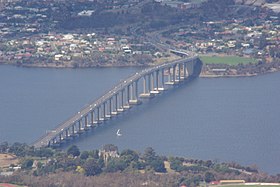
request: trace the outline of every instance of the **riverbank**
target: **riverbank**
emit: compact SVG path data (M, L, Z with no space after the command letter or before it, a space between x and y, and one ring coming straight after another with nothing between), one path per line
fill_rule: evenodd
M110 64L100 65L94 65L86 66L88 65L78 67L74 65L70 64L66 65L58 65L52 64L48 65L44 64L26 64L22 65L16 65L20 67L35 68L49 68L64 69L71 68L69 69L82 68L116 68L120 67L118 68L137 67L151 67L147 65L114 65Z
M280 62L275 61L268 63L253 63L233 65L226 64L222 63L218 64L203 64L202 70L200 76L202 78L222 78L245 77L250 77L259 75L264 74L276 72L280 71ZM158 62L143 65L143 64L101 64L92 65L86 64L78 66L74 64L65 64L43 63L27 64L5 63L1 63L7 65L12 65L20 67L35 68L52 68L61 69L68 68L72 69L77 68L114 68L138 67L146 68L154 66L162 62L156 61Z
M203 78L229 78L244 77L251 77L256 76L259 74L255 74L241 75L216 75L212 74L214 75L206 74L202 74L198 77Z
M144 62L145 63L140 63L135 60L133 61L128 61L124 63L120 63L119 61L113 61L115 62L110 61L106 61L106 63L100 63L82 62L77 63L74 61L69 62L57 61L58 62L53 61L50 63L44 62L36 63L26 63L10 61L0 61L0 66L1 64L8 65L12 65L20 67L41 68L58 68L56 69L70 68L74 69L75 68L104 68L127 67L152 67L165 62L168 62L180 59L180 57L171 54L169 57L165 57L155 58L153 60Z

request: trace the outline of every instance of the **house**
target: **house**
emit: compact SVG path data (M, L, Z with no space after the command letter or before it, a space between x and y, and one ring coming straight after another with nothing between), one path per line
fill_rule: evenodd
M62 54L58 54L54 56L54 60L58 61L64 56Z
M106 165L108 163L108 159L111 158L119 158L118 149L116 146L109 144L104 146L103 147L100 151L99 149L99 154L100 158L102 156L105 162Z
M0 176L10 176L15 172L9 171L5 172L0 172Z
M127 54L131 54L132 52L132 50L128 49L123 51L125 52L123 53Z

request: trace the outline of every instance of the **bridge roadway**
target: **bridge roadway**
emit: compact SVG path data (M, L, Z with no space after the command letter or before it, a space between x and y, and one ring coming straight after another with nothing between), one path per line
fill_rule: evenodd
M79 122L83 119L82 118L86 116L95 109L99 107L102 107L103 104L111 99L117 94L119 93L127 87L140 79L157 71L164 70L167 68L170 68L175 66L179 64L185 63L190 61L194 61L198 59L197 55L192 57L184 58L179 60L175 60L175 61L165 63L154 67L148 68L136 73L122 81L116 85L114 87L99 98L85 107L79 112L74 115L62 123L57 126L51 131L48 132L40 138L35 142L32 145L37 148L47 146L53 145L58 142L57 141L56 139L60 136L60 141L62 141L61 135L62 136L65 130L66 130L66 137L68 137L68 132L66 129L70 130L70 127L75 125L75 123ZM73 133L75 132L73 128ZM104 108L104 112L105 114L105 110Z

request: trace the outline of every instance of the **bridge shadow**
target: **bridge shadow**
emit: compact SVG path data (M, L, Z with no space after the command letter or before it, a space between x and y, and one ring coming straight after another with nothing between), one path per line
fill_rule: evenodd
M66 149L71 145L75 144L79 144L82 142L88 141L89 139L98 134L104 134L104 133L112 130L112 127L118 128L122 128L122 123L129 120L135 116L136 115L143 114L143 113L153 109L159 103L164 99L172 97L173 96L175 92L179 93L188 87L189 87L197 81L198 81L197 78L190 78L179 84L171 86L167 86L168 90L164 91L155 97L147 99L142 99L142 104L133 107L129 110L127 110L110 119L105 121L102 123L97 126L99 127L92 128L76 137L62 143L62 144L58 147L62 149ZM115 142L110 142L113 143Z

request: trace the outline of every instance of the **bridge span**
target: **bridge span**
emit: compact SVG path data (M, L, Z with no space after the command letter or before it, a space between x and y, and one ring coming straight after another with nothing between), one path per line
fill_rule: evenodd
M32 144L36 148L48 146L55 146L78 136L91 128L97 127L106 120L109 120L120 113L130 109L132 106L140 104L142 99L154 97L167 89L168 85L174 85L180 83L189 78L196 77L200 74L202 64L200 60L197 56L190 57L165 63L154 67L148 68L134 74L116 85L106 93L99 98L59 125L52 130L45 134Z

